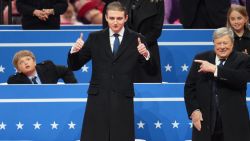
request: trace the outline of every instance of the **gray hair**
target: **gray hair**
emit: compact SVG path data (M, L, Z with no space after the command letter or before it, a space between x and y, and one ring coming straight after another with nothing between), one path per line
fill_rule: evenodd
M226 27L221 27L223 28L219 28L214 31L213 36L213 40L220 38L227 35L229 36L232 42L234 42L234 33L231 29Z

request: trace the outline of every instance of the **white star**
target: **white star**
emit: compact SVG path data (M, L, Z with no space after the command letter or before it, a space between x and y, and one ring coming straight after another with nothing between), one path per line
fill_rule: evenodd
M184 64L181 66L183 72L184 71L188 71L188 67L190 67L185 64Z
M164 71L169 72L167 71L171 72L172 66L171 67L168 63L166 67L165 65L165 69L167 69Z
M191 129L192 127L193 129L193 123L191 122L189 124Z
M88 68L85 64L81 69L82 69L82 72L88 72L88 70L89 66Z
M144 129L145 122L144 124L141 120L138 124L137 122L138 128L138 129L143 128Z
M178 127L180 123L178 123L175 119L174 123L170 123L173 125L173 128L178 128Z
M155 128L161 128L162 123L159 122L159 120L155 123L153 124L155 124Z
M70 124L67 125L69 125L69 129L75 129L75 125L77 124L74 124L71 120Z
M18 122L20 123L16 124L17 128L17 130L21 129L22 130L24 125L24 123L23 125L20 121Z
M7 125L2 122L0 125L0 130L5 130L5 128Z
M40 129L40 126L43 124L39 124L38 121L34 124L33 123L34 129Z
M56 127L60 124L55 123L55 122L54 120L53 124L49 124L53 127L51 127L52 131L54 129L58 129L58 127Z
M15 67L14 69L16 74L18 71Z
M4 69L5 69L1 64L0 68L0 72L4 73Z

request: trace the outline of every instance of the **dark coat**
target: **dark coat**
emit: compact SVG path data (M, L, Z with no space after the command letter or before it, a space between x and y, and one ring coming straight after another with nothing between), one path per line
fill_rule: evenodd
M231 1L229 0L180 0L180 8L181 14L180 18L181 22L185 28L188 27L192 27L192 24L197 16L198 6L199 8L201 1L204 5L205 10L208 14L208 17L204 15L205 16L198 17L201 18L209 18L211 22L211 23L209 24L214 26L214 28L223 27L226 25L227 13L227 12L230 7Z
M141 83L162 82L161 69L159 50L159 47L157 41L161 34L164 20L164 0L160 0L159 2L152 2L149 0L137 0L136 4L135 5L134 10L131 9L133 0L117 0L119 1L127 8L128 12L128 19L127 26L131 29L137 32L142 34L145 37L148 48L154 57L155 61L157 64L156 68L155 68L149 73L145 72L145 69L138 64L136 70L137 70L135 74L135 81L133 82ZM111 2L116 1L114 0L106 0L107 4Z
M140 55L137 49L138 42L137 40L140 35L128 29L125 30L122 42L117 54L114 57L111 50L108 27L102 31L94 32L90 34L82 49L77 53L69 54L68 59L68 66L74 70L78 70L92 58L92 75L88 92L88 99L84 117L81 141L134 141L134 109L133 100L134 94L133 77L135 68L138 61L144 64L145 68L150 67L149 70L154 67L151 58L147 62L144 57Z
M226 61L223 67L218 67L218 76L216 80L212 73L199 73L200 64L196 63L193 63L186 81L185 86L184 95L188 116L189 118L195 109L200 109L202 113L203 119L202 124L201 131L199 131L195 128L193 128L192 141L211 141L211 136L210 107L212 92L212 82L217 80L218 88L219 110L221 114L222 123L224 138L225 141L249 141L250 137L249 116L246 101L246 86L250 79L250 59L248 55L241 53L237 52L233 52ZM212 51L203 53L196 55L194 59L206 60L211 63L215 64L215 53Z
M237 36L237 34L234 34L234 50L242 52L245 51L246 48L249 55L250 53L250 31L247 29L245 29L245 31L243 35L242 36L242 37Z
M17 0L16 3L17 9L22 16L22 28L25 29L60 29L60 15L64 13L67 9L68 3L67 5L67 0ZM33 15L33 11L36 9L40 10L45 9L54 9L54 15L50 15L47 21L43 21L41 20L37 17Z
M59 79L61 79L66 83L77 83L77 81L72 71L71 71L67 68L63 66L56 65L51 61L45 61L36 65L36 70L40 79L42 84L55 84L57 83ZM9 77L7 83L10 84L32 84L32 83L28 77L22 73L16 73L16 74Z

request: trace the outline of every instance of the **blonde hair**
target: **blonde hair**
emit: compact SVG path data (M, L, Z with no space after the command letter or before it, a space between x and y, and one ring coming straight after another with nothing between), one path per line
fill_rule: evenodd
M31 51L27 50L20 50L22 51L18 51L17 54L16 52L13 58L12 62L16 69L17 67L18 69L18 64L17 64L19 60L23 57L29 56L30 57L35 61L35 57L33 53Z
M106 14L107 12L107 11L111 10L116 11L120 11L125 13L126 16L128 14L126 9L119 1L115 1L110 3L109 3L107 7Z
M236 11L240 13L243 17L248 19L246 23L245 22L245 26L248 30L249 28L249 19L247 11L245 6L238 5L235 5L231 6L227 13L227 27L232 29L232 27L230 23L230 14L234 11Z

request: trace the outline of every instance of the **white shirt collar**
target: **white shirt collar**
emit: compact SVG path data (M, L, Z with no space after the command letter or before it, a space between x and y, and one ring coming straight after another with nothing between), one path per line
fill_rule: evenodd
M118 36L123 36L124 32L125 32L125 28L123 27L120 31L120 32L116 33L120 35ZM112 37L113 35L114 34L115 34L109 27L109 36Z

